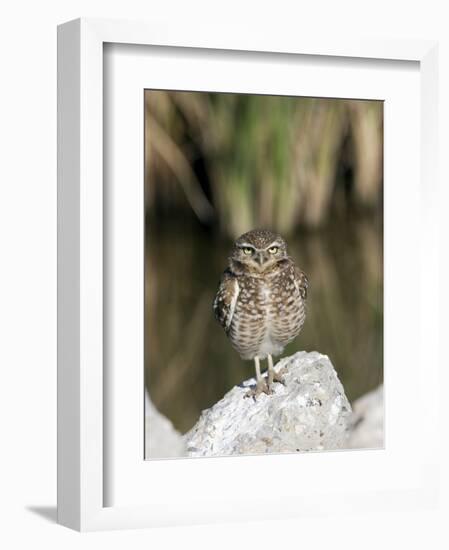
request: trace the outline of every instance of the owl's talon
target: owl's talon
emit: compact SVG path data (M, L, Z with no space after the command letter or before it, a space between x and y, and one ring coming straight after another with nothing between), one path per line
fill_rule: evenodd
M244 397L253 397L256 401L256 397L260 395L261 393L265 393L269 396L272 392L265 380L261 380L263 381L257 382L256 386L251 389L246 393Z
M278 372L274 371L273 374L273 382L277 382L282 384L285 385L285 379L283 375L284 374L287 372L287 368L286 367L282 367Z

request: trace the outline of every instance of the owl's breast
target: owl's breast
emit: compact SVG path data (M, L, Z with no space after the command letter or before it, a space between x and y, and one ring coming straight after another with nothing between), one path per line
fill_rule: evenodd
M303 301L292 277L287 273L282 273L274 277L264 279L252 277L246 277L239 282L240 291L230 329L229 335L234 346L243 358L252 358L257 355L262 359L268 354L277 355L281 353L284 347L288 343L299 333L305 318L305 309Z
M305 319L305 305L292 277L288 273L282 273L276 277L264 292L267 294L266 305L266 329L264 341L262 342L261 349L264 352L277 354L281 352L285 346L295 338L300 331Z

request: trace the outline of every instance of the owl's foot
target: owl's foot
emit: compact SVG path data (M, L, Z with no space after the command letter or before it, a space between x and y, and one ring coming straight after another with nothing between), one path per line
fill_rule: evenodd
M284 377L282 375L287 371L286 367L284 367L278 371L275 371L274 368L269 369L268 376L268 385L270 389L271 390L272 390L273 384L276 382L280 383L284 385L285 385ZM269 392L272 393L272 391Z
M270 395L272 393L265 379L261 379L263 380L258 381L256 385L256 386L251 389L245 394L245 398L247 397L251 397L255 398L262 393L267 393L265 394Z
M273 370L273 382L277 382L282 384L285 385L285 380L283 374L287 373L287 369L288 368L284 367L277 372Z

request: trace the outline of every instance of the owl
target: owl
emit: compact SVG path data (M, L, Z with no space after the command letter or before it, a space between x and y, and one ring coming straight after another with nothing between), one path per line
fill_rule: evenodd
M223 273L213 305L215 316L225 331L233 346L244 360L254 360L257 380L256 387L246 394L256 397L262 392L270 394L274 382L283 382L282 373L275 373L273 366L273 356L281 354L285 346L298 335L305 321L308 280L305 274L288 255L286 243L282 237L268 230L252 230L239 237L235 242L230 255L228 268ZM267 380L261 375L260 362L263 358L268 360L268 373Z

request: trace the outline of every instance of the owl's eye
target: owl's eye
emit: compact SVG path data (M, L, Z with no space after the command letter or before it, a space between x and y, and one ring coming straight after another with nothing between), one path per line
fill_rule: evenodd
M253 251L253 249L249 247L243 247L243 251L245 255L251 255Z
M271 255L272 254L276 254L278 252L279 248L280 247L274 246L268 249Z

